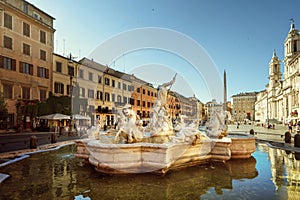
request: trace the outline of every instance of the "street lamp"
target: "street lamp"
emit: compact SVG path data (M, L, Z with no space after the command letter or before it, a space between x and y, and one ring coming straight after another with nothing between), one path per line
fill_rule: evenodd
M74 130L73 112L73 82L74 72L75 70L69 72L70 80L69 95L70 93L70 119L69 130L69 134L73 134ZM71 64L74 65L73 60L76 57L72 57L72 55L70 52L68 64L69 63Z
M73 84L72 79L73 81L73 76L70 72L70 86L69 88L70 92L69 90L70 98L70 120L69 129L69 133L72 134L74 130L73 129L74 125L73 127L73 104L72 100L73 92Z
M268 100L268 92L266 89L267 94L266 99L267 97L266 101L267 99L267 127L269 127L269 112L268 103L269 105Z

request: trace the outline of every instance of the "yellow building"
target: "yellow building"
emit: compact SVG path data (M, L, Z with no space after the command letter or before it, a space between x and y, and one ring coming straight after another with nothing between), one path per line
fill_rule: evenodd
M257 99L257 95L256 97L257 92L249 92L245 93L242 93L235 95L232 96L232 107L233 105L232 116L234 121L245 122L249 120L253 121L254 119L255 121L255 103Z
M78 76L78 83L82 76L87 76L82 79L89 80L83 84L79 83L81 88L85 87L88 94L88 112L90 113L92 120L92 124L95 125L95 120L99 121L101 127L113 126L116 122L116 116L118 109L127 104L131 104L129 103L132 102L131 95L133 88L130 77L130 75L123 73L108 67L100 64L92 60L85 58L79 61L81 65Z
M48 98L48 94L51 90L52 76L52 64L53 42L54 33L53 22L54 18L49 15L28 2L21 0L8 0L4 1L0 1L0 76L0 91L3 92L8 108L9 118L5 126L0 128L11 128L17 125L29 129L32 125L32 119L34 115L34 107L38 101L44 101Z

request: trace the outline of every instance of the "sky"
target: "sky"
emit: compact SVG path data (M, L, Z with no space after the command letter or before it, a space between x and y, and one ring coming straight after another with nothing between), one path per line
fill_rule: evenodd
M176 73L177 81L172 89L186 96L194 95L204 103L214 98L221 100L213 94L219 90L213 87L219 84L223 79L224 70L226 70L227 82L227 97L229 101L231 96L243 92L263 91L268 81L268 66L274 50L279 58L283 61L283 43L289 31L292 17L294 19L296 28L300 29L300 1L296 0L275 1L270 0L159 0L27 0L56 19L54 23L55 33L55 52L62 55L71 53L79 59L83 57L92 58L96 61L120 71L133 74L155 85L170 81ZM126 40L116 47L107 45L111 51L115 48L124 48L124 50L111 60L102 58L107 52L96 48L107 42L124 35L130 31L134 32L134 39ZM152 34L140 35L136 34L135 30L146 29L150 27L159 30ZM140 41L135 49L125 50L124 45L130 46L135 40ZM142 40L147 40L154 48L143 48ZM190 49L185 46L194 42L194 47ZM166 31L170 37L160 37ZM207 70L213 73L207 76ZM95 52L102 55L95 57ZM182 51L178 54L178 46ZM159 43L155 40L160 38ZM194 57L199 54L203 56ZM281 66L283 73L283 62Z

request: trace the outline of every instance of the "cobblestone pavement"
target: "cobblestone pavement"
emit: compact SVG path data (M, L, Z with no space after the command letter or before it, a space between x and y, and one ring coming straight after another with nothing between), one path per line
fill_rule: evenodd
M288 130L286 126L280 125L275 126L275 129L268 129L261 126L247 125L240 125L238 129L236 125L229 125L228 128L228 132L244 133L249 134L250 130L252 129L254 130L256 134L254 135L256 139L263 140L271 141L284 142L284 138L281 136ZM62 144L73 143L74 141L75 140L72 140L68 141L64 141L53 144L43 145L39 147L36 149L29 149L23 150L4 153L0 153L0 158L14 157L21 154L38 151L42 149L53 148L53 146L58 146ZM295 134L295 130L292 134L293 135Z
M276 125L274 129L269 129L261 126L249 125L240 125L238 129L236 125L229 125L228 128L228 132L238 132L250 134L249 133L252 128L256 134L255 135L256 139L273 141L282 142L284 142L284 138L283 137L284 133L288 131L288 130L287 126L280 125ZM293 137L295 133L296 134L295 130L292 134Z

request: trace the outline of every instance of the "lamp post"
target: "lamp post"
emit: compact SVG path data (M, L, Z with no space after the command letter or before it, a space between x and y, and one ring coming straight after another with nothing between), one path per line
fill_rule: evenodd
M72 134L74 130L73 129L74 125L73 127L73 104L72 100L73 92L73 84L72 79L73 81L73 76L74 75L70 74L70 86L69 88L70 92L69 90L70 98L70 122L69 129L69 133Z
M269 115L268 102L268 90L267 93L267 100L266 98L267 102L267 127L269 127Z
M76 66L77 68L77 64L74 68L74 70L69 72L70 80L70 88L69 86L70 92L69 90L70 98L70 119L69 130L69 134L71 134L72 135L75 130L74 129L73 112L73 78L75 74L74 75L75 69ZM73 59L76 57L72 57L72 56L71 52L69 56L69 60L68 62L74 66L74 64ZM76 83L77 81L77 76L76 78ZM76 68L76 72L77 74L77 70Z

